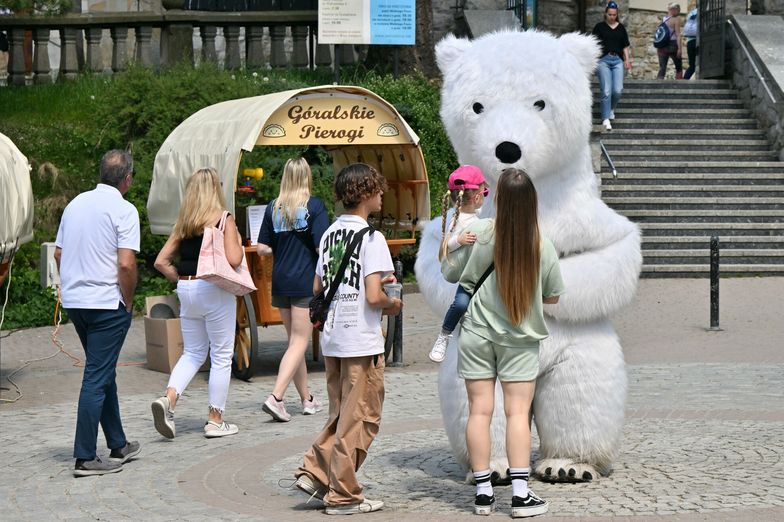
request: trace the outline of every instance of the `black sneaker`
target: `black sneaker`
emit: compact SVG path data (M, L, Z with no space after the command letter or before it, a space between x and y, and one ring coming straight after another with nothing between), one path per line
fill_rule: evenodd
M132 459L141 452L140 443L136 441L131 442L127 442L125 447L111 450L110 459L115 462L122 464Z
M490 496L483 494L478 494L475 498L474 514L479 515L490 515L494 511L496 506L495 499L494 495Z
M512 518L521 518L534 516L546 513L549 507L549 503L535 495L530 489L525 499L518 496L513 496L512 501Z
M94 460L87 460L77 459L73 473L75 477L79 477L95 475L100 475L122 471L122 463L112 461L106 462L102 461L98 456Z

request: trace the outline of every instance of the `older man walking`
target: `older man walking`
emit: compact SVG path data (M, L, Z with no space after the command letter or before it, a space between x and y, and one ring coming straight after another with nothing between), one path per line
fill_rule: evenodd
M132 185L134 173L132 157L128 152L113 149L103 156L100 167L100 181L94 190L82 193L72 200L64 210L56 240L55 258L60 270L62 303L75 327L85 352L86 360L79 400L74 450L74 476L98 475L120 471L123 464L140 453L139 442L128 442L122 426L116 386L116 364L132 319L133 299L137 280L136 255L140 247L140 230L138 210L122 197ZM96 455L98 429L100 423L111 452L107 462Z

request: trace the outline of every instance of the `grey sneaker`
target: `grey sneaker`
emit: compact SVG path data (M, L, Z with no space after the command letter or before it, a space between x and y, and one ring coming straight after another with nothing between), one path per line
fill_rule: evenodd
M174 413L170 408L170 402L168 397L164 396L152 402L151 407L152 413L156 430L163 436L169 439L173 439L176 434L174 419Z
M309 476L304 474L296 478L294 485L295 487L309 495L311 498L315 498L322 501L327 493L327 488Z
M452 336L453 335L447 335L440 333L437 338L429 354L429 357L431 361L440 363L444 360L449 342Z
M348 515L362 513L367 513L381 510L384 506L384 502L379 500L372 500L366 499L362 502L353 504L331 506L327 506L325 512L329 515Z
M262 410L272 416L274 420L281 422L287 422L291 420L290 414L286 411L284 401L277 401L275 397L271 394L263 403Z
M118 462L121 464L127 462L137 456L141 451L140 443L136 441L128 442L123 448L113 449L110 454L110 460L114 462Z
M118 472L122 470L122 464L118 462L108 461L102 461L97 455L96 458L92 460L86 460L76 459L73 475L79 477L105 474Z
M323 407L322 403L316 398L311 395L311 400L306 400L302 402L303 412L302 410L303 415L313 415L318 412L322 411Z
M210 438L222 437L238 433L238 426L223 421L219 424L209 420L205 425L204 428L205 437Z

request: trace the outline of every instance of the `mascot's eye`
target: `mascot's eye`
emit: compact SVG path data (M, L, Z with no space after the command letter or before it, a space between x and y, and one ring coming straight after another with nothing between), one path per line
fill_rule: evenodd
M475 113L478 114L482 113L484 110L484 108L482 104L477 102L473 104L472 108Z
M540 111L544 110L546 104L545 104L544 100L539 100L535 102L534 105Z

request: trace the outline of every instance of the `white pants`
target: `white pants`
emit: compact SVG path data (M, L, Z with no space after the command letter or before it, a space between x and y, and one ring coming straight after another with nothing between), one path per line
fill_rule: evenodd
M179 280L177 287L181 308L180 314L182 335L184 344L183 353L172 372L167 386L176 389L178 395L184 391L209 354L211 359L208 393L210 408L223 412L225 408L231 374L231 363L234 347L236 320L236 296L206 281L200 280Z

